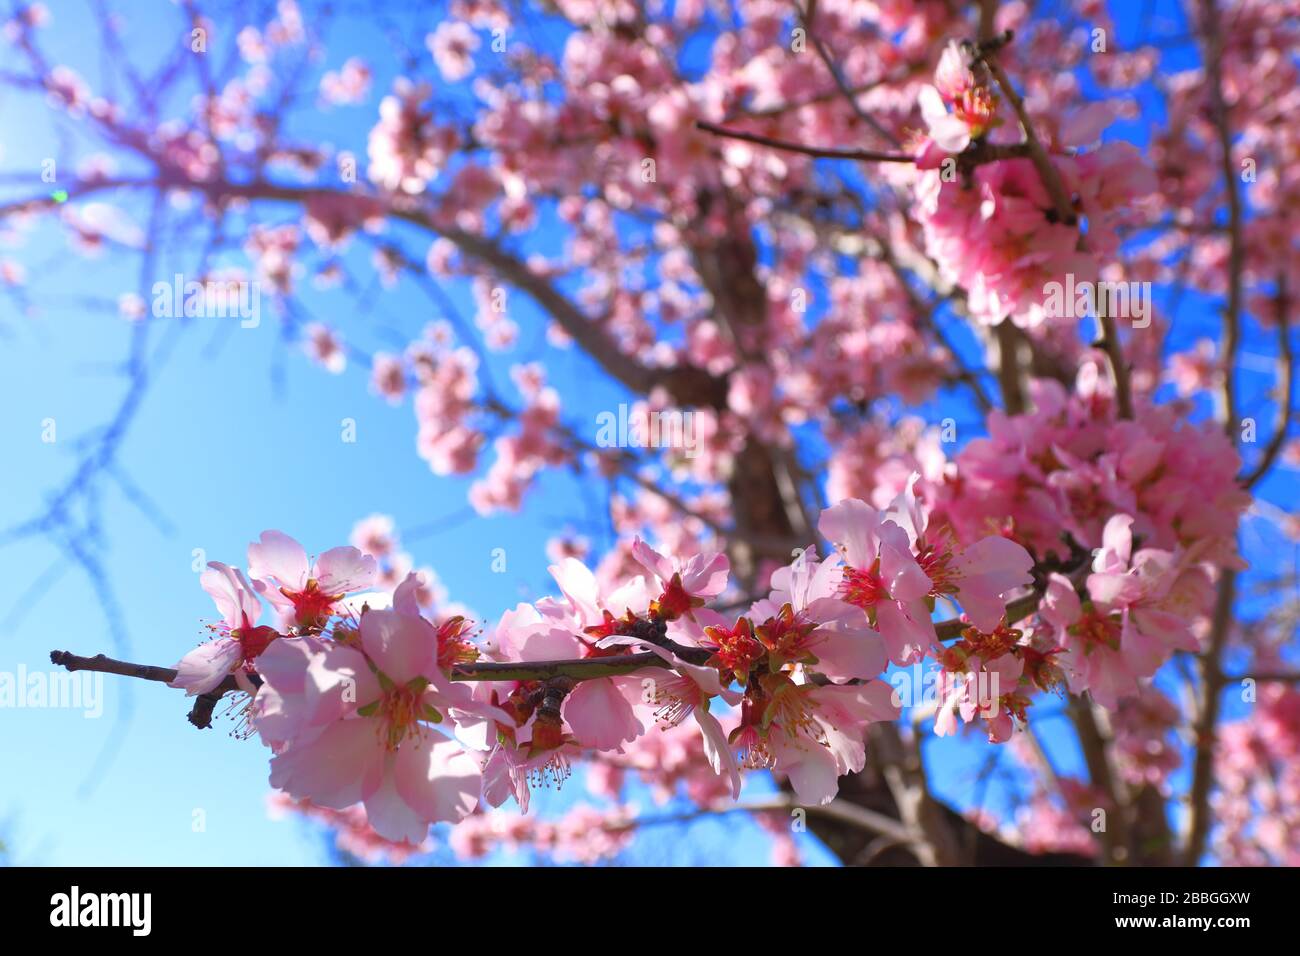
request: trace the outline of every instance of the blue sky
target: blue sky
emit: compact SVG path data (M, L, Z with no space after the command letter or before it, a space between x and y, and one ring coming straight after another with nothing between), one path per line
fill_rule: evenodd
M601 543L609 539L585 502L604 498L601 489L580 488L568 474L548 473L520 515L466 516L466 480L436 478L414 452L415 426L409 403L394 409L370 394L364 371L327 376L287 343L268 311L258 328L242 329L216 318L151 329L149 391L121 446L121 471L151 502L144 511L112 483L102 499L105 566L121 611L122 639L115 641L90 582L41 537L0 547L0 671L49 670L48 652L56 648L169 665L203 637L202 622L214 616L194 569L194 548L212 559L243 564L246 544L265 528L281 527L316 552L345 541L354 521L374 511L393 515L418 563L433 565L452 595L492 622L506 607L549 591L543 542L567 526ZM198 733L187 723L182 695L157 685L105 677L104 716L94 720L60 709L0 710L0 817L19 862L62 864L287 864L325 861L322 842L308 825L267 819L266 751L255 743L226 739L229 723ZM44 225L13 255L27 266L42 312L24 315L15 301L0 299L0 446L10 450L0 503L0 529L33 516L74 467L78 439L94 432L122 399L123 381L115 372L128 350L128 325L111 310L86 307L85 297L111 300L138 287L138 261L111 254L91 264L70 254L60 233ZM348 295L303 293L303 317L326 319L366 349L398 346L440 315L412 284L405 281L360 311ZM393 74L380 23L367 18L336 27L318 72L359 54L378 65L374 94L365 105L318 115L304 109L292 128L364 154L365 134ZM541 318L517 295L509 308L522 329L520 348L492 362L493 381L508 384L508 364L542 357L569 404L566 419L594 427L596 413L619 402L617 390L595 382L590 362L574 352L556 352L540 341ZM38 102L9 96L0 101L0 175L33 171L46 156L81 158L84 145L65 152ZM631 858L657 862L668 852L675 862L763 862L768 844L751 825L734 817L695 826L689 852L645 836ZM49 46L98 85L97 41L81 4L56 0ZM940 794L969 805L986 749L948 740L927 750ZM124 23L126 47L161 60L174 40L175 7L157 0L158 16L133 14ZM1171 346L1178 350L1217 332L1217 319L1204 301L1189 295L1181 307ZM1295 544L1250 534L1246 546L1264 568L1295 563ZM193 269L193 245L177 241L156 265L150 282ZM931 420L976 418L965 399L951 394L919 411ZM1270 385L1270 373L1256 365L1241 375L1247 410ZM1047 731L1053 755L1066 773L1080 765L1065 735ZM541 801L541 813L587 797L577 780ZM1264 495L1288 503L1294 476L1284 474L1263 487ZM475 311L466 285L453 284L446 291L467 318ZM1272 343L1251 326L1245 352L1267 357ZM1007 799L1004 784L995 780L985 796L995 807ZM356 443L340 441L342 420L356 421ZM506 573L490 570L495 548L507 550ZM42 187L34 176L9 188L22 195ZM364 263L370 250L354 243L349 262ZM44 421L57 428L54 443L41 441ZM207 829L193 832L194 811L203 810ZM556 238L544 229L532 241L538 249ZM1140 122L1125 132L1140 144L1145 134ZM975 340L957 331L973 359ZM285 212L266 210L265 221L281 221ZM127 206L142 223L145 209Z

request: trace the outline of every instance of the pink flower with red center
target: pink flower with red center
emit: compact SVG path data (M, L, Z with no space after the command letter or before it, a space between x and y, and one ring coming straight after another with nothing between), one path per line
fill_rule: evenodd
M435 727L471 703L469 689L453 685L438 664L436 633L427 621L395 609L368 611L361 616L357 648L339 647L313 658L300 683L291 679L294 668L268 668L262 689L290 711L261 710L258 722L275 715L296 731L271 760L271 784L293 797L336 810L363 802L371 826L384 839L419 844L432 822L463 819L479 803L481 774L478 760ZM305 708L294 721L293 707ZM297 654L311 646L304 644L292 650Z
M730 566L725 554L718 552L700 553L683 562L672 561L653 549L638 537L632 547L633 557L656 578L663 591L650 605L651 615L664 620L673 620L683 615L692 617L694 610L704 606L708 600L720 594L727 586Z
M942 54L934 76L934 86L923 86L918 96L918 103L927 126L930 140L941 150L948 153L960 153L972 140L984 135L997 123L998 98L990 88L978 82L971 66L971 56L955 41L951 41ZM950 104L953 112L947 112Z
M1089 600L1082 600L1071 582L1059 573L1050 575L1041 611L1042 619L1054 628L1057 640L1063 650L1058 658L1074 693L1086 690L1104 707L1116 708L1120 699L1140 693L1143 680L1152 676L1175 650L1196 651L1199 646L1188 622L1196 613L1203 613L1211 585L1205 571L1170 552L1153 549L1132 550L1131 516L1118 514L1105 524L1102 548L1098 550L1086 586Z
M788 777L800 803L827 804L837 795L839 776L860 771L865 763L864 731L874 721L892 721L898 717L899 708L893 701L892 687L880 681L848 686L799 683L782 674L765 679L767 690L760 724L748 727L749 735L733 733L733 742L747 746L752 761L756 751L766 755L767 767Z
M713 651L712 661L720 671L733 673L737 680L745 680L752 668L766 655L766 649L756 636L754 626L749 617L742 617L732 626L714 624L705 628L706 645Z
M880 634L868 626L862 609L842 599L844 570L838 559L817 560L815 549L807 549L791 564L772 573L770 597L754 603L750 610L751 619L763 622L754 626L754 637L767 651L773 665L802 664L815 668L817 672L835 681L871 678L881 673L888 664L889 657Z
M957 600L975 627L982 632L993 632L1002 620L1008 595L1032 582L1033 558L1024 547L1008 538L995 535L985 537L964 550L957 550L950 528L929 529L929 514L916 496L915 487L921 476L913 473L901 495L896 499L887 513L892 522L903 528L912 547L920 557L920 568L931 583L930 597L951 596Z
M840 590L842 600L865 610L883 639L891 660L900 665L916 662L934 642L936 637L926 600L933 586L912 554L906 531L891 521L885 521L877 510L859 499L848 499L824 511L818 525L821 534L839 546L845 563Z
M255 587L288 623L304 630L320 629L335 611L336 605L349 593L365 590L373 584L377 569L375 559L354 547L346 546L329 549L310 565L306 552L297 541L280 531L265 531L248 549L249 573L255 580Z
M196 648L184 656L176 666L177 675L168 686L185 689L188 696L203 694L213 690L231 674L250 695L256 691L247 676L253 663L280 634L271 627L255 625L262 612L261 603L239 570L218 562L209 562L209 569L200 576L201 587L211 595L223 619L216 627L221 636Z
M667 727L676 727L691 715L701 730L705 755L713 772L729 780L733 796L738 797L741 786L739 767L725 732L717 718L709 709L711 698L720 697L727 705L735 705L742 699L742 695L724 686L717 667L694 664L682 659L676 651L633 635L614 634L597 642L600 648L635 645L656 654L672 666L676 673L651 672L640 678L641 696L634 710L643 712L643 723L648 724L653 720ZM669 629L667 636L679 645L698 646L701 629L698 624L688 630Z
M576 559L569 558L550 569L567 601L568 629L547 635L545 643L533 639L519 651L526 656L543 645L549 655L557 639L567 637L567 651L552 656L561 658L596 657L622 652L621 648L601 648L587 636L595 629L600 638L610 621L625 620L628 614L643 615L650 604L650 593L640 575L611 592L604 593L592 572ZM641 695L640 679L634 675L581 681L564 700L563 715L576 738L584 744L599 750L614 749L644 732L644 727L634 708Z

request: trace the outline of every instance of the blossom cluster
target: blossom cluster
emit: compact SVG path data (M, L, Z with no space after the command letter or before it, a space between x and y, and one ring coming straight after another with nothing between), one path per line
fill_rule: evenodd
M917 174L911 183L926 250L948 281L966 290L971 319L993 326L1005 319L1031 329L1058 317L1045 301L1048 285L1070 274L1078 282L1095 282L1118 248L1118 227L1143 222L1158 187L1156 175L1130 143L1110 142L1093 149L1118 108L1102 100L1045 124L1044 158L1060 181L1069 207L1064 214L1035 161L1026 155L1010 155L957 172L957 159L985 145L1007 148L1016 145L1016 122L1005 123L995 82L970 43L949 42L938 62L933 85L922 86L917 102L927 131L915 138ZM1085 242L1077 225L1080 218L1089 223Z
M830 802L840 776L863 769L867 726L896 718L900 707L882 673L888 665L946 653L931 619L935 598L943 595L965 608L971 634L1002 633L1005 603L1031 583L1031 557L1020 544L995 534L960 550L943 529L936 529L910 487L886 513L849 499L824 512L820 530L839 550L823 560L812 547L772 575L770 592L733 617L707 606L730 588L728 559L713 551L674 561L638 539L631 552L639 571L611 584L568 556L551 568L560 595L516 606L482 635L460 614L425 615L432 600L429 579L411 571L390 590L394 566L406 564L389 522L374 515L356 528L354 546L332 548L313 561L294 539L269 530L248 547L247 572L215 561L200 579L222 615L213 639L184 656L172 684L194 695L234 689L251 697L243 713L247 728L272 750L270 782L290 799L340 813L359 803L379 839L419 845L432 822L455 821L512 798L526 811L533 786L564 782L574 761L588 754L622 755L624 769L635 769L636 743L655 728L679 728L690 717L721 795L739 796L742 769L765 768L786 776L801 802ZM579 670L530 670L529 665L557 660ZM522 671L496 680L502 664Z
M768 592L727 616L710 604L738 605L725 554L700 549L684 560L663 555L638 538L616 567L594 572L572 555L550 567L560 595L517 605L480 632L450 604L430 569L414 572L389 519L374 515L356 525L352 546L330 549L311 562L301 544L268 530L248 548L248 573L215 561L200 579L222 615L214 637L180 661L174 685L195 694L234 689L247 695L246 728L271 749L271 783L289 798L326 813L361 805L376 839L418 846L431 823L464 819L512 799L526 812L535 786L562 784L577 761L594 757L588 788L616 796L627 772L677 775L703 803L740 795L743 770L772 769L806 805L831 802L841 777L864 768L868 727L922 702L904 699L885 671L931 661L941 677L933 718L939 736L979 720L993 743L1010 740L1039 692L1087 692L1131 729L1133 758L1121 769L1135 782L1162 784L1172 765L1152 749L1171 725L1167 700L1147 690L1149 679L1174 650L1196 651L1212 564L1234 561L1229 515L1209 518L1194 504L1212 499L1226 509L1241 505L1212 437L1147 408L1137 421L1113 421L1104 394L1069 395L1042 384L1033 413L993 419L990 438L971 443L952 468L912 474L885 510L851 497L823 511L817 529L833 549L824 558L811 546L771 574ZM962 615L940 632L933 620L941 604ZM1072 542L1073 562L1060 558L1063 542Z

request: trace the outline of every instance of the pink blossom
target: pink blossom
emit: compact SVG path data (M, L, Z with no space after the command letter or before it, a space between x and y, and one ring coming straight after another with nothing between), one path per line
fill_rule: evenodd
M767 755L771 769L788 777L799 802L817 805L829 803L838 793L838 777L862 770L865 762L864 732L869 722L896 720L899 708L893 703L891 687L883 682L874 681L859 685L844 686L785 683L773 695L768 731L761 745Z
M321 98L331 105L354 104L364 100L369 91L372 75L370 68L365 62L356 57L350 57L338 71L328 71L321 77L320 88Z
M936 639L926 600L933 586L913 554L905 531L894 522L884 520L879 512L857 499L848 499L822 512L818 527L822 534L840 547L844 560L844 568L840 591L843 600L868 612L885 643L891 659L898 664L914 663Z
M426 85L416 85L403 78L396 81L393 93L381 100L379 122L370 132L368 147L370 180L387 190L415 194L423 192L431 180L438 174L456 143L457 135L453 129L436 127L431 113L421 106L431 92Z
M361 616L358 651L322 656L317 667L308 670L301 693L289 687L277 691L274 671L264 685L291 709L296 703L311 709L295 722L297 732L271 760L271 783L291 796L336 810L364 802L369 823L384 839L421 843L431 822L464 818L478 803L481 773L478 761L458 744L432 727L466 697L448 696L452 688L438 664L432 626L420 618L395 610L370 610ZM342 713L316 730L313 726L337 709ZM335 700L331 692L340 685L348 691ZM321 695L330 699L322 714Z
M405 368L401 359L395 356L384 353L377 353L373 358L371 381L371 388L392 404L399 404L407 390L407 380Z
M301 628L319 627L332 611L334 605L346 594L366 589L373 583L376 571L375 559L350 546L330 549L309 565L307 553L298 542L279 531L266 531L248 548L249 572L259 593L266 597L284 618Z
M304 328L304 350L314 360L331 373L340 374L346 367L346 356L341 341L333 330L319 323L312 323Z
M638 563L654 576L664 591L650 606L658 616L671 619L684 614L691 617L693 608L702 607L708 600L720 595L727 585L730 567L727 557L719 552L698 554L685 561L671 561L650 547L638 537L633 543L632 552Z
M432 54L439 71L447 82L455 82L465 79L473 70L473 54L480 44L478 36L469 25L463 22L447 20L441 23L426 39L426 45Z
M755 603L750 610L750 618L759 623L755 629L756 636L777 662L814 661L818 672L833 680L844 681L876 677L886 668L889 659L881 635L868 626L863 610L842 600L844 568L836 558L818 562L814 549L808 549L791 564L772 573L770 596Z
M209 569L200 576L201 586L213 599L223 619L216 627L220 637L199 646L184 656L176 666L177 674L169 686L185 689L188 696L203 694L213 690L232 674L247 692L253 693L254 689L246 676L253 663L279 634L271 628L255 626L262 610L261 603L239 570L218 562L209 562Z
M395 553L398 547L398 538L393 518L389 515L373 514L355 523L349 539L351 544L363 553L378 559L384 559Z
M1132 516L1116 514L1106 525L1102 548L1097 552L1087 583L1088 601L1084 602L1064 575L1051 574L1041 616L1054 628L1063 651L1060 659L1074 692L1088 690L1096 701L1109 708L1116 707L1120 698L1138 694L1141 680L1152 676L1174 650L1197 651L1198 644L1189 627L1184 601L1192 594L1200 593L1199 609L1203 611L1207 592L1204 571L1182 565L1172 553L1146 548L1132 552Z
M950 528L929 529L929 513L916 496L915 489L920 476L914 474L887 513L894 522L905 530L923 571L931 583L931 593L935 595L951 595L961 604L971 622L982 632L993 632L1003 618L1008 595L1030 583L1033 558L1023 546L1003 536L986 536L965 549L956 548Z

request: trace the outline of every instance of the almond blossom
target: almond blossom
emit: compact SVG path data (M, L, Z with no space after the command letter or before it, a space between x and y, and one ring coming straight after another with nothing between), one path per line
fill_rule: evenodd
M849 499L826 510L819 521L818 530L841 549L844 565L839 591L844 601L865 610L884 640L891 659L898 664L914 663L936 640L927 600L934 585L913 555L907 533L895 522L884 519L880 513L861 500Z
M187 697L210 692L232 674L243 689L251 694L255 691L248 678L254 662L279 635L273 628L255 625L262 612L261 603L239 569L217 562L209 562L209 570L200 575L200 584L212 598L223 618L214 628L220 636L188 653L176 666L177 674L170 686L186 689Z
M373 583L377 565L373 558L350 546L331 549L309 564L307 553L297 541L278 531L266 531L248 549L249 572L256 582L254 586L289 624L303 630L318 629L330 615L335 604L348 594L366 589Z
M271 760L271 784L297 799L309 799L316 805L340 810L359 802L365 806L370 825L383 838L417 844L423 841L431 822L460 819L472 811L479 798L481 773L478 761L455 740L435 728L456 703L443 670L438 666L436 638L429 623L395 610L370 610L361 616L353 654L324 659L316 674L309 671L306 679L315 689L298 696L306 703L336 680L346 683L338 717L313 730L306 723Z
M1116 708L1119 698L1138 694L1143 678L1149 678L1174 650L1195 651L1199 646L1186 617L1187 601L1204 610L1204 597L1208 592L1204 572L1172 553L1152 548L1133 549L1132 516L1117 515L1108 520L1102 541L1086 583L1087 600L1082 600L1071 582L1059 573L1051 575L1043 607L1043 619L1055 628L1063 652L1060 658L1073 691L1087 690L1102 705Z
M957 546L951 527L929 527L930 514L915 494L920 475L912 474L903 492L887 512L893 522L904 529L923 572L930 582L930 597L951 596L959 603L972 623L982 631L993 631L1003 617L1006 603L1016 590L1030 584L1033 558L1023 546L1007 537L992 535L982 538L964 549Z

